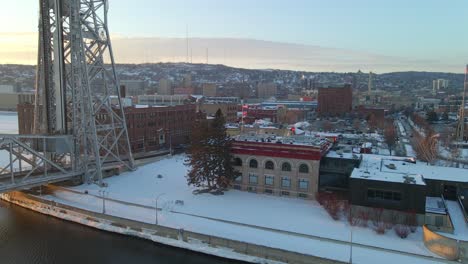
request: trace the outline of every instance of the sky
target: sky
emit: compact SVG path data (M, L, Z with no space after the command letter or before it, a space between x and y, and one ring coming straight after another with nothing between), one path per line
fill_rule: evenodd
M468 1L462 0L266 0L110 0L109 22L111 34L116 38L185 38L188 29L189 37L205 39L240 39L257 40L340 49L355 52L402 59L415 62L411 67L447 71L457 71L458 64L462 72L468 57L468 32L466 17L468 17ZM10 49L24 47L24 39L14 37L20 32L26 33L37 32L38 0L22 0L18 1L4 1L0 14L0 48L4 50L6 45ZM31 50L26 57L36 57ZM388 63L380 60L376 65ZM385 71L385 66L380 65L381 71Z

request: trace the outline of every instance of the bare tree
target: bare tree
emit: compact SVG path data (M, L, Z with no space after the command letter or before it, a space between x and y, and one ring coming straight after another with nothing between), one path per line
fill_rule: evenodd
M436 159L438 155L438 134L435 134L431 132L427 133L425 137L421 136L416 133L416 135L417 135L415 140L416 146L415 150L418 158L421 160L425 161L429 164L432 164Z
M392 155L392 151L397 141L397 133L394 124L394 120L392 119L388 119L385 124L384 135L384 139L386 144L387 144L390 154L391 155Z

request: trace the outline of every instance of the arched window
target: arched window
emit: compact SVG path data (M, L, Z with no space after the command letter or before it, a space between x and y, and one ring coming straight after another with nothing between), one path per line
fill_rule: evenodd
M234 160L233 165L236 166L242 166L242 160L239 158L238 157L234 158Z
M249 163L249 167L252 168L258 168L258 164L257 160L253 159L251 159Z
M272 170L274 170L274 163L271 161L267 161L265 164L265 169Z
M282 165L282 171L285 171L290 172L291 170L291 164L287 162L284 162Z
M301 164L299 167L299 172L302 173L309 173L309 169L308 165L304 164Z

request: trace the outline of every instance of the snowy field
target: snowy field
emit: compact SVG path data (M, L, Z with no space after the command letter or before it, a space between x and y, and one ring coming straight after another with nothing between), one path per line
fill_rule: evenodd
M17 119L18 117L16 112L6 112L0 111L0 134L18 134L18 121ZM2 150L0 150L0 167L4 167L5 165L9 163L9 152Z
M16 112L8 112L0 111L0 134L17 134L18 132L18 119L17 121L18 116Z
M350 246L345 243L314 238L314 236L347 242L350 240L352 230L353 243L378 247L422 255L435 256L426 249L422 241L422 234L420 229L406 239L398 238L392 229L384 235L377 235L371 228L350 227L346 221L333 221L322 207L314 201L287 198L230 190L220 197L210 194L192 195L193 188L187 186L185 176L188 168L183 164L185 156L174 156L155 163L140 167L137 171L106 179L108 198L154 207L156 197L160 196L157 207L163 209L158 214L159 224L258 244L344 261L349 261ZM74 206L98 212L102 211L102 199L98 197L100 188L95 185L82 185L72 189L81 193L88 191L90 195L72 193L65 191L59 191L51 199ZM126 205L116 202L106 201L106 212L113 215L150 223L155 223L155 209ZM357 260L365 261L365 254L359 254L354 252L371 251L382 255L382 251L353 246L353 256ZM412 263L417 263L418 258L384 252L390 256L401 258L415 258ZM388 263L395 263L396 259L390 258ZM183 205L177 205L176 200L183 201ZM160 173L163 178L157 178Z

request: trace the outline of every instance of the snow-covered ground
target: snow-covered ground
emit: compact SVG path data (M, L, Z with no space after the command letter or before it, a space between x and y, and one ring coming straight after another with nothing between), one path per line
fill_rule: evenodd
M0 111L0 134L17 134L18 132L18 119L17 121L18 116L16 112L8 112Z
M0 134L17 134L18 132L18 121L17 119L18 117L16 112L8 112L0 111ZM5 150L0 150L0 167L2 167L6 166L9 162L9 154L10 153Z
M372 229L349 226L346 221L333 221L322 207L314 201L271 196L231 190L220 196L208 194L192 195L193 188L187 186L185 176L188 168L184 165L184 156L175 156L139 168L137 171L106 179L105 182L109 185L106 189L109 198L154 207L156 199L159 195L158 207L163 209L159 214L159 224L219 236L329 258L345 261L349 260L350 247L343 243L315 239L310 236L317 236L346 242L350 240L351 230L354 243L378 247L428 256L435 256L423 245L421 229L406 239L398 238L391 229L384 235L377 235ZM109 214L150 223L155 223L155 210L106 201L106 209ZM100 212L102 208L102 199L91 195L83 195L66 192L57 192L51 199L74 206ZM87 191L91 194L99 195L99 187L95 185L82 185L72 189L81 192ZM183 205L176 205L177 200L183 201ZM358 258L359 254L353 254L353 258ZM277 230L265 230L260 227ZM158 173L164 177L158 178Z

